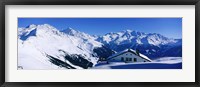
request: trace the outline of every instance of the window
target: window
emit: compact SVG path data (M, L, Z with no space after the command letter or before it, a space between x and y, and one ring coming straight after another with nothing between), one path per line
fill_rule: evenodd
M134 62L137 62L137 60L138 59L134 58Z
M124 61L124 59L125 58L121 57L121 61Z
M132 61L132 58L129 58L129 61Z
M146 62L145 60L144 62Z
M131 56L133 55L131 54L130 54Z
M126 58L126 61L129 61L129 58Z

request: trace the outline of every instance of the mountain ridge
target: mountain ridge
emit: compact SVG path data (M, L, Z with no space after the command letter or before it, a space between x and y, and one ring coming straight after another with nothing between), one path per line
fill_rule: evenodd
M24 28L18 28L18 50L21 56L22 55L26 55L25 58L28 55L33 55L29 57L35 58L34 57L34 55L37 55L39 59L36 60L42 62L49 61L53 64L62 66L66 68L87 68L95 65L97 62L99 58L106 58L110 56L115 53L128 48L135 49L139 49L141 53L146 55L151 59L160 57L171 56L182 56L182 39L174 39L165 37L160 34L154 33L148 33L140 32L132 30L124 30L124 31L108 33L102 36L90 35L86 33L75 30L73 28L69 28L61 30L59 30L49 24L37 25L32 24ZM24 61L23 56L19 60L19 64L24 65L28 65L20 62L20 61ZM89 66L77 64L77 62L83 62L89 65ZM33 53L30 53L25 50L33 50ZM58 61L61 64L57 64ZM49 63L45 64L49 66ZM172 51L177 51L173 53L172 52ZM40 59L45 59L43 60Z

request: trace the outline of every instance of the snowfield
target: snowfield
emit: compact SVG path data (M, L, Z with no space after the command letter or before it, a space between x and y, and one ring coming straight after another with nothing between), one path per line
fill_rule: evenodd
M25 29L24 30L20 29L19 28L18 51L18 67L23 67L20 69L63 69L58 66L68 66L72 68L80 69L82 68L76 65L75 65L70 62L65 58L66 54L75 54L83 56L89 62L96 64L96 63L98 59L97 57L92 56L94 47L100 47L103 45L102 44L96 41L88 35L87 35L83 33L83 35L79 34L79 36L73 36L73 34L80 33L69 28L68 31L65 31L61 32L52 26L48 25L49 24L45 24L43 25L31 25ZM51 63L47 55L54 57L53 61ZM62 64L60 64L54 65L58 62L62 62ZM90 39L85 39L88 38Z
M106 64L108 63L104 62L98 64L94 67L91 69L182 69L182 57L164 57L162 58L156 59L151 62L131 63L126 63L118 62L112 63Z

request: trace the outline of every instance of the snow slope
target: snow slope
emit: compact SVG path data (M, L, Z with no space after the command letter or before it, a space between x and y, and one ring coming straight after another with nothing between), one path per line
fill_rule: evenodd
M117 62L106 64L108 63L104 62L98 64L94 67L91 69L182 69L182 58L180 57L163 57L165 58L161 58L151 61L153 62L145 62L129 63Z
M82 38L78 36L74 36L61 32L55 28L47 24L43 24L45 25L31 25L25 29L19 31L18 46L18 65L23 67L25 69L43 69L56 68L50 61L49 63L49 58L46 56L49 55L58 59L65 62L73 67L77 68L81 68L78 66L76 66L72 64L68 61L66 61L65 56L67 54L75 54L83 56L85 59L95 64L98 59L97 57L92 56L93 54L93 49L96 47L100 47L103 45L102 44L90 38Z

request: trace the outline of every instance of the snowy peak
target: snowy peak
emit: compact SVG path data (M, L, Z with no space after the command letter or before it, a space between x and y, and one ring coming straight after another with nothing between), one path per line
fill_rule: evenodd
M38 25L37 25L32 24L24 28L18 28L18 32L25 33L26 32L30 32L35 29L39 30L52 31L53 30L54 31L58 30L52 26L48 24Z
M61 31L62 32L68 35L70 35L76 37L87 39L94 39L95 37L90 35L83 32L78 31L70 27Z
M140 32L133 30L128 29L120 32L124 34L124 35L128 35L126 34L133 36L137 36L146 35L146 33L142 32Z
M61 32L74 36L77 34L82 33L78 31L77 31L70 27L66 28L68 29L61 30Z
M47 35L54 35L59 34L59 31L55 28L52 26L48 24L38 25L36 25L32 24L28 26L25 28L18 28L18 38L24 41L25 40L32 36L41 36L45 37Z
M154 33L149 33L151 34L147 34L147 38L148 42L149 43L156 46L161 45L169 44L173 44L178 42L176 39L168 38L160 34Z
M124 31L126 32L133 32L133 30L128 29L126 30Z
M126 30L121 31L122 33L131 34L131 33L136 31L128 29Z
M97 40L105 44L118 44L116 45L125 44L144 44L149 45L147 44L158 46L167 44L176 43L177 41L178 40L168 38L160 34L154 33L145 33L132 30L126 30L119 32L109 33L105 35L98 38Z
M32 25L29 25L25 28L36 28L38 26L34 24L30 24Z
M30 24L32 25L27 25L29 26L25 27L25 30L40 29L49 30L54 30L56 29L52 26L48 24L44 24L40 25Z
M42 30L46 32L51 31L49 32L54 31L58 31L56 28L48 24L45 24L41 25L37 25L37 29L40 30Z

